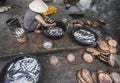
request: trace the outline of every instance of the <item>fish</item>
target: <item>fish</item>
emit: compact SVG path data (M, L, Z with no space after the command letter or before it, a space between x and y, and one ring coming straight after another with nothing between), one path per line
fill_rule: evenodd
M6 78L6 82L4 83L24 83L22 82L29 83L36 83L39 77L39 74L41 69L39 65L36 60L37 59L31 58L26 58L28 57L24 58L20 60L19 60L15 63L11 63L11 64L8 68L7 72L9 72L11 73L7 73ZM11 71L13 71L14 69L14 72L10 72Z
M63 29L59 27L50 27L44 31L46 32L44 33L48 33L48 35L53 36L62 36L64 33Z

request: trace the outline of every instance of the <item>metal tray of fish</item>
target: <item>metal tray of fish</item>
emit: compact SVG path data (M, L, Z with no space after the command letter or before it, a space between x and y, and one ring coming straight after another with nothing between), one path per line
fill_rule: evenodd
M36 59L37 58L31 55L21 55L18 57L16 57L7 63L7 64L2 70L0 74L0 83L38 83L39 79L40 81L41 73L41 66L40 62Z
M74 28L72 31L72 35L77 42L81 44L87 45L91 45L95 43L96 43L96 42L98 38L97 34L92 30L91 30L87 28Z
M48 27L43 27L43 31L45 35L53 39L59 39L60 38L65 34L66 30L66 26L60 21L58 21L57 23L56 21L56 26L47 28Z

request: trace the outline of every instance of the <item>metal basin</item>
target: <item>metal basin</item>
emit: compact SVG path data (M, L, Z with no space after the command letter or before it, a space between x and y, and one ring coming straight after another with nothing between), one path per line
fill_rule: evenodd
M53 39L58 39L62 37L63 37L66 32L66 30L67 30L65 25L60 21L58 21L57 23L56 21L56 26L47 28L48 27L43 27L43 31L46 36Z
M75 40L79 43L85 45L90 45L95 44L98 38L97 34L92 30L89 29L84 27L85 28L74 28L72 31L72 35Z
M17 57L16 57L7 63L6 65L2 70L0 74L0 82L3 83L24 83L22 82L27 83L38 83L40 79L41 75L41 65L37 59L37 58L31 55L21 55Z

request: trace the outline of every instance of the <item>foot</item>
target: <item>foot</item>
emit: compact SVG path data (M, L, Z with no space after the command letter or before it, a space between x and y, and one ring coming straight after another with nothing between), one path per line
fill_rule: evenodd
M39 34L43 33L42 32L42 30L35 30L34 33Z

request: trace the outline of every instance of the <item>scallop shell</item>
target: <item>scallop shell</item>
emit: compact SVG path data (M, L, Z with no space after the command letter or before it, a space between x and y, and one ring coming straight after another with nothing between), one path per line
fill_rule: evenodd
M85 50L93 55L97 56L101 54L100 53L97 49L93 48L88 48Z
M83 56L84 61L88 63L92 63L94 60L94 59L91 54L87 53L84 53Z
M82 78L81 74L81 70L80 69L77 73L77 79L79 83L88 83Z
M117 41L112 39L107 41L109 42L108 43L110 46L117 47Z
M109 51L109 45L104 41L102 40L97 42L100 49L104 51Z
M88 83L94 83L92 79L92 77L89 70L85 69L82 69L81 72L83 79Z
M98 77L99 83L113 83L112 79L109 75L109 74L102 72L103 73L99 73Z

